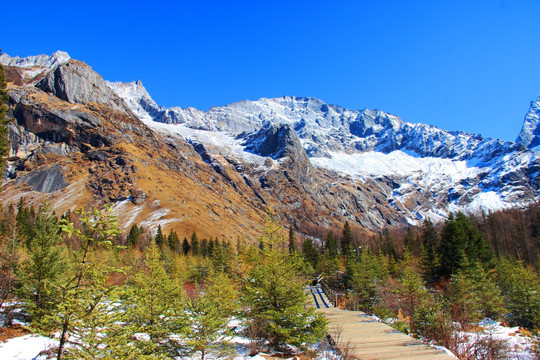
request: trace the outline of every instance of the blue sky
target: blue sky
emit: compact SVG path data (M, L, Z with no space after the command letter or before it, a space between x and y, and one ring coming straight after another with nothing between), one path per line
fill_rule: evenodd
M166 106L191 106L203 109L245 99L290 95L315 97L351 109L376 108L399 116L406 121L433 124L445 129L466 131L513 141L519 132L530 102L540 95L540 1L499 0L335 1L257 1L203 1L22 1L0 0L0 46L4 52L13 56L49 54L59 49L90 65L107 80L118 81L141 80L157 103Z

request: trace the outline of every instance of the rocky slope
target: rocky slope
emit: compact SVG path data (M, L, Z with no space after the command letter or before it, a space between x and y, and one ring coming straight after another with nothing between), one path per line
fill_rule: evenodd
M86 64L69 58L65 53L19 59L1 55L0 61L5 64L14 121L10 126L11 155L8 178L1 196L3 201L15 201L23 195L36 202L49 199L60 212L77 207L99 206L112 201L125 228L134 222L153 229L159 224L187 235L194 230L205 236L218 236L232 239L255 236L267 208L274 208L290 225L294 222L305 232L318 235L322 228L339 227L347 219L354 227L377 231L386 226L414 223L428 216L439 220L450 211L492 209L535 201L539 195L539 154L522 145L460 132L450 132L426 125L406 123L398 117L379 110L349 110L311 98L287 97L240 102L203 111L191 108L164 108L154 102L140 81L126 84L106 82Z

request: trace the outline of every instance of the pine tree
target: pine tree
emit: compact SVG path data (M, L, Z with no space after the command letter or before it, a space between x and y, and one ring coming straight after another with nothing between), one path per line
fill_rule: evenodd
M140 234L140 231L137 225L135 224L133 224L130 229L127 239L127 244L132 247L133 247L137 246Z
M478 300L479 301L482 313L482 318L486 318L497 319L504 311L504 300L500 289L496 285L492 275L487 271L484 268L481 264L477 264L472 270L471 277L477 282Z
M166 239L162 231L161 225L158 225L157 231L154 240L156 244L159 248L162 248L164 244Z
M80 249L73 252L73 267L71 275L60 285L60 294L57 299L58 311L47 320L57 324L60 330L60 337L56 360L61 360L69 337L75 335L82 336L86 334L84 328L85 320L99 312L108 312L107 306L103 303L109 295L113 295L115 288L107 285L107 275L120 269L108 266L97 260L96 251L104 247L111 247L119 232L116 216L112 215L110 207L106 207L104 211L94 209L89 213L79 210L81 224L80 228L71 223L64 222L60 225L63 231L69 236L74 236L80 243ZM105 318L105 314L100 314L94 319Z
M191 247L186 237L184 237L182 244L182 251L184 255L187 255L190 251Z
M171 230L167 238L168 245L171 250L176 253L177 251L178 253L179 243L179 239L175 231Z
M30 210L31 208L26 206L24 200L25 199L21 197L17 206L16 225L16 237L19 243L24 243L28 248L30 239L33 237L33 221L32 214Z
M318 267L319 253L313 242L313 239L309 238L306 238L303 243L302 249L302 253L305 260L315 269Z
M513 262L505 259L501 259L497 268L498 276L498 281L503 290L503 294L506 300L506 307L509 314L509 319L512 324L525 327L529 329L540 329L540 297L537 295L540 294L540 277L534 269L526 267L521 262Z
M123 312L124 308L120 305L120 300L124 292L125 288L121 287L109 287L106 292L106 298L102 301L92 301L92 306L91 311L85 311L81 317L73 319L72 326L70 333L70 339L71 345L63 357L64 359L77 360L90 360L101 359L105 360L114 359L126 359L133 360L137 359L146 360L157 360L157 357L141 355L133 345L132 333L126 332L126 328L123 324Z
M200 253L203 258L206 258L208 255L208 240L205 238L204 237L200 243Z
M466 262L472 264L490 262L491 256L484 239L479 232L471 223L469 219L462 213L458 213L455 217L452 213L446 221L442 231L441 240L438 250L440 266L440 276L447 278L456 273L461 269L466 256Z
M413 231L411 227L408 227L407 230L406 234L404 238L404 243L405 249L406 249L410 250L413 254L418 255L420 250L420 247L414 236Z
M18 279L16 275L17 271L18 258L18 254L13 240L13 242L4 246L0 246L0 309L1 307L4 318L2 326L7 327L12 325L13 317L16 303L11 306L5 304L11 299L15 285Z
M413 316L417 308L424 300L427 296L427 291L424 287L421 278L415 270L410 266L406 266L400 280L401 280L402 287L400 291L402 308L406 316Z
M416 334L421 336L425 339L429 339L437 344L450 348L453 344L455 347L455 339L453 335L456 329L447 311L444 310L448 307L447 301L441 297L436 298L430 298L420 303L411 319L411 330Z
M231 262L233 259L233 255L231 249L227 246L219 243L216 237L216 244L219 244L214 247L211 257L213 267L216 271L220 272L229 273L231 270Z
M353 241L353 237L349 222L347 220L344 225L343 232L341 240L341 253L346 256L347 256L347 252L351 245Z
M191 245L191 251L194 256L198 256L200 254L199 241L198 239L195 231L194 230L191 236L191 242L190 247Z
M293 227L291 227L289 228L288 245L288 249L290 254L292 254L296 252L297 251L295 241L295 236Z
M51 212L49 207L46 205L39 208L34 227L33 236L29 243L28 252L29 257L21 264L18 274L20 285L18 293L21 299L23 299L32 318L32 325L40 330L46 330L51 325L46 323L47 316L54 315L58 309L57 300L60 296L60 284L65 272L66 264L62 255L60 230L57 218Z
M264 250L260 250L250 258L252 269L244 282L243 299L245 306L244 315L253 338L267 339L273 347L283 344L301 345L311 343L324 336L326 329L326 321L322 315L314 312L316 310L304 306L307 300L300 281L296 280L294 276L299 268L298 257L289 255L288 252L281 250L279 245L284 243L281 227L275 222L273 214L269 214L265 222L265 226L260 241L264 246Z
M438 249L440 265L440 276L447 278L456 273L460 269L463 262L463 258L465 245L465 238L464 229L460 227L460 223L457 222L453 214L450 214L443 228L441 238L441 242Z
M206 356L211 353L215 353L219 356L231 350L224 340L232 335L232 331L228 328L228 324L237 309L238 305L237 301L238 295L233 282L223 273L218 273L213 276L212 280L208 285L205 291L201 292L192 298L188 299L187 311L189 312L189 323L185 330L184 334L187 343L190 348L190 353L200 353L201 360L205 360Z
M208 256L211 258L215 250L217 243L219 246L219 241L216 236L216 238L215 240L211 238L210 239L208 243Z
M458 322L466 329L472 322L479 321L482 313L482 309L478 297L478 285L474 278L471 277L470 269L464 266L463 269L454 274L450 283L448 290L448 296L450 303L452 317L454 321Z
M338 255L338 244L332 232L330 231L327 236L325 249L325 253L329 255L327 256L333 257L337 257Z
M374 299L376 295L376 283L383 278L388 276L388 272L385 272L378 259L368 248L362 248L360 252L359 261L353 260L355 261L347 261L346 266L346 271L345 275L346 279L346 287L351 290L358 297L358 304L363 311L370 311L374 303ZM388 264L385 264L386 270L387 271Z
M385 228L382 234L382 239L380 240L382 244L382 250L385 255L389 256L393 260L397 259L397 252L392 238L388 229L389 228Z
M435 248L439 243L439 235L432 222L429 218L428 218L424 220L421 231L421 240L422 244L431 243Z
M434 244L430 241L426 241L422 247L420 258L420 266L422 270L422 275L424 279L427 283L431 283L437 281L438 267L439 263L437 253Z
M164 358L182 355L186 350L180 340L170 335L183 333L188 324L188 320L185 314L185 296L181 285L174 279L169 276L162 265L159 247L152 242L145 252L144 269L136 274L129 283L129 290L124 299L124 313L123 320L127 325L124 331L129 334L139 354L148 355L153 355ZM147 339L135 336L141 333L148 337Z

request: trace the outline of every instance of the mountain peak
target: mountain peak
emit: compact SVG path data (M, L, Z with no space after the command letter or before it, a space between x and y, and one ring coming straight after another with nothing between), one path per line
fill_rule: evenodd
M61 64L68 62L71 58L67 52L62 51L58 50L51 55L40 55L24 57L22 58L17 56L13 57L5 53L0 55L0 63L5 66L13 66L25 68L34 67L43 67L51 69Z
M540 95L536 100L531 102L530 108L525 117L522 129L515 142L522 144L528 148L532 148L537 147L540 143Z

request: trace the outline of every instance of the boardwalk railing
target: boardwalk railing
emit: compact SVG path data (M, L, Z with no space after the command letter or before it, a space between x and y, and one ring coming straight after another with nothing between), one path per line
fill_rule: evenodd
M319 282L321 288L325 294L327 299L332 303L334 307L339 308L341 304L342 306L344 303L345 297L345 293L339 292L336 291L332 289L323 281Z

